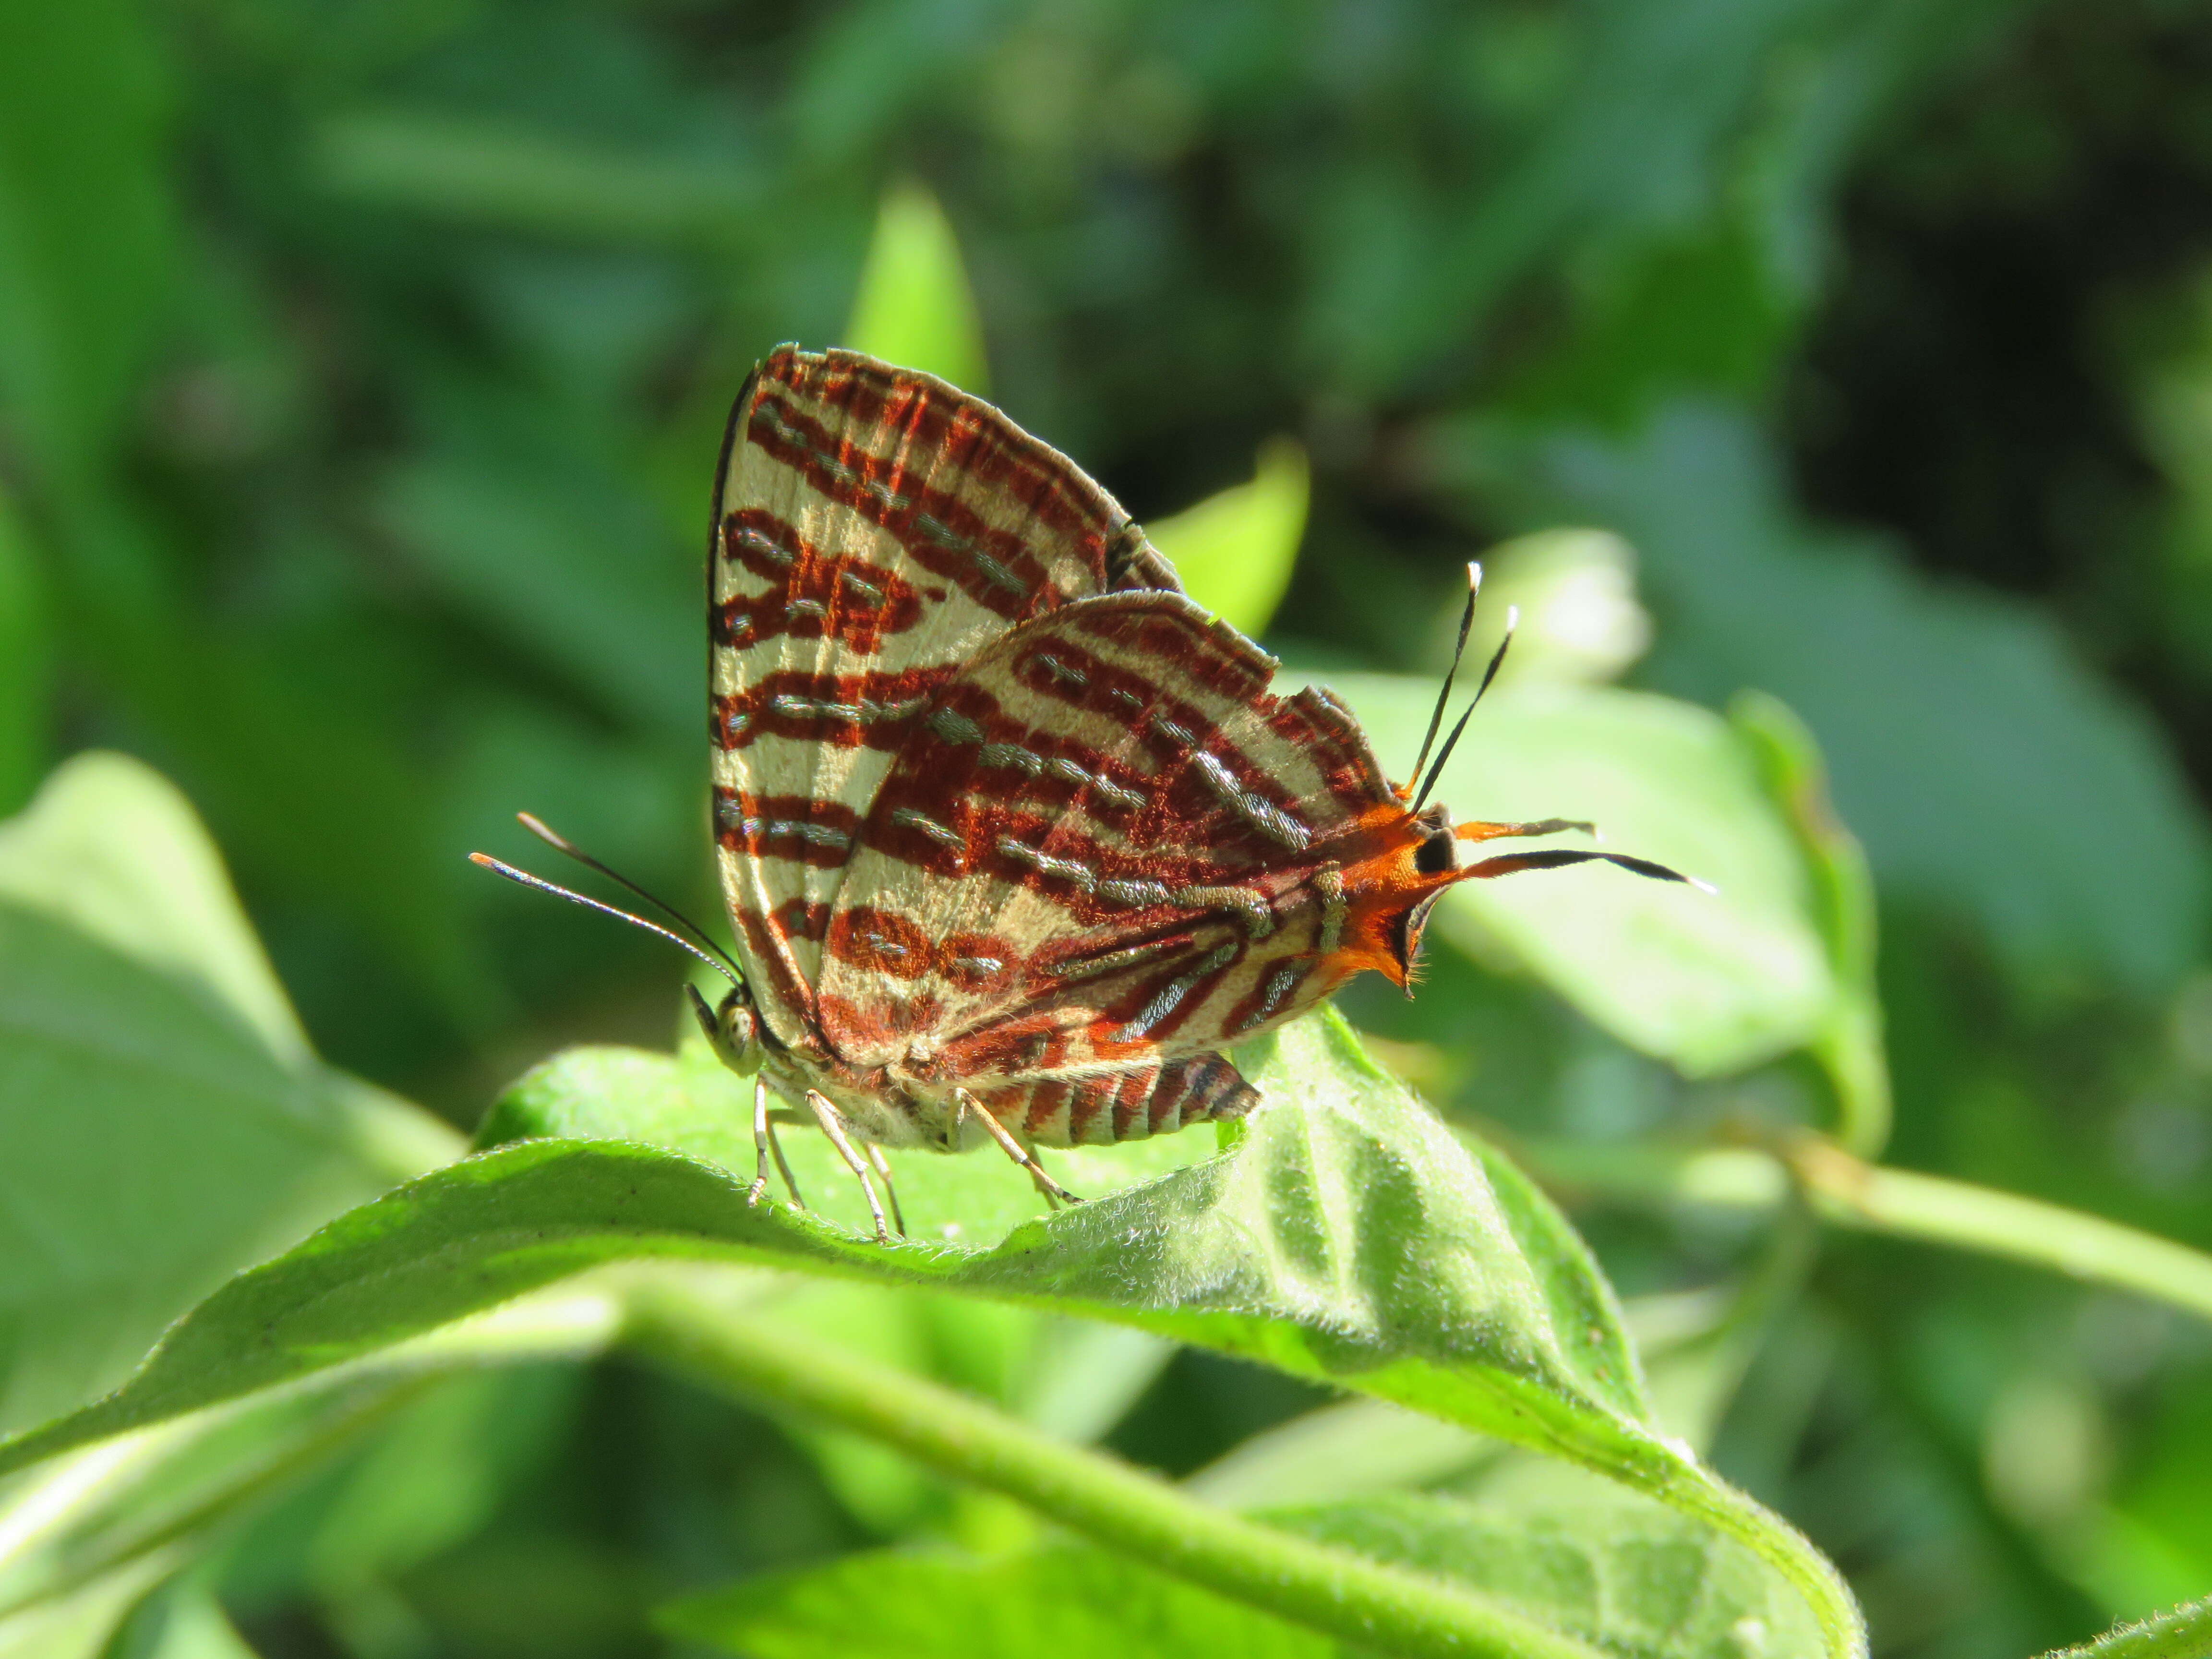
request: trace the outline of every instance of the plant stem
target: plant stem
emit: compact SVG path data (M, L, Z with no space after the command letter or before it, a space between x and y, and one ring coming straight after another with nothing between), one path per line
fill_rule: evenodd
M2136 1624L2118 1628L2094 1641L2051 1655L2048 1659L2212 1659L2212 1599L2193 1602Z
M2212 1319L2212 1255L2091 1215L2036 1200L1921 1173L1870 1166L1824 1141L1809 1137L1788 1149L1788 1163L1831 1218L1849 1225L1976 1249L2055 1269L2082 1280L2124 1288Z
M914 1376L890 1374L820 1342L783 1335L720 1304L699 1280L665 1271L637 1280L630 1294L625 1340L639 1352L670 1364L720 1392L790 1407L889 1444L944 1474L1005 1494L1144 1565L1346 1641L1401 1655L1513 1659L1600 1659L1596 1650L1478 1594L1291 1535L1195 1501L1154 1476L1045 1436L983 1403Z
M2126 1290L2212 1321L2212 1254L2064 1206L1939 1176L1870 1164L1822 1138L1807 1135L1771 1153L1736 1147L1686 1153L1645 1149L1595 1153L1561 1143L1520 1143L1543 1178L1566 1188L1627 1198L1765 1211L1785 1200L1789 1174L1802 1183L1823 1218L1835 1224L1978 1251L2059 1272L2087 1282Z

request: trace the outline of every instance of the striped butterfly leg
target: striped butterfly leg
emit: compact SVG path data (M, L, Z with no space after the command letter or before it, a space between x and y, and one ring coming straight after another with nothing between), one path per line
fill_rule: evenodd
M1010 1158L1025 1171L1049 1207L1079 1203L1082 1200L1052 1180L1036 1158L1033 1151L1023 1144L997 1117L980 1105L964 1088L953 1091L957 1110L962 1115L972 1113Z
M769 1109L766 1080L757 1073L753 1111L753 1133L757 1154L757 1175L747 1193L748 1206L756 1206L765 1194L769 1183L769 1165L771 1155L795 1207L804 1210L806 1206L775 1131Z
M884 1212L872 1180L869 1163L857 1152L833 1103L817 1091L809 1089L805 1094L805 1101L825 1134L860 1182L872 1215L877 1243L889 1244L890 1234Z
M880 1146L873 1142L866 1143L868 1158L883 1186L884 1194L890 1205L893 1226L902 1239L908 1236L888 1160Z

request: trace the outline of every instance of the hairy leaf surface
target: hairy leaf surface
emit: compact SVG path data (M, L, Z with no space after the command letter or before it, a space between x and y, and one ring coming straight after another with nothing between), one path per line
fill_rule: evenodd
M1549 1205L1503 1159L1472 1152L1360 1052L1339 1017L1325 1012L1240 1057L1267 1100L1229 1152L1014 1229L988 1246L921 1237L882 1248L826 1217L746 1200L743 1168L623 1139L538 1139L494 1148L352 1212L276 1261L240 1276L176 1327L131 1384L107 1400L0 1448L0 1470L101 1436L280 1383L410 1337L582 1268L623 1259L738 1260L971 1292L1128 1324L1401 1402L1577 1463L1717 1520L1817 1579L1795 1535L1723 1486L1648 1425L1640 1380L1612 1297L1577 1238ZM682 1111L737 1122L734 1083L651 1054L586 1051L535 1073L503 1107L500 1128L619 1127L626 1104L640 1102L639 1130L665 1129ZM928 1214L917 1158L903 1161L918 1215Z

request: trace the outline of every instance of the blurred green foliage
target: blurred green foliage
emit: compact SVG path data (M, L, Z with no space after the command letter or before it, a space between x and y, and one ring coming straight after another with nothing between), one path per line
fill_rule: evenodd
M1419 998L1358 987L1347 1010L1433 1101L1547 1170L1629 1303L1657 1397L1727 1475L1796 1521L1851 1575L1883 1653L1972 1659L2048 1647L2212 1589L2212 1337L2148 1304L1890 1239L1822 1236L1627 1175L1663 1153L1824 1124L1874 1151L1894 1082L1896 1162L2045 1198L2212 1248L2212 1005L2201 784L2212 775L2212 399L2206 397L2212 214L2212 21L2179 0L1407 1L1382 5L930 0L746 8L691 0L91 0L0 7L0 811L22 806L54 758L100 746L152 761L204 811L255 925L245 927L191 817L121 761L78 761L0 846L1 1401L17 1427L118 1380L165 1319L341 1204L438 1158L439 1135L349 1071L472 1126L502 1084L563 1042L668 1042L680 963L467 871L469 848L513 854L524 806L687 907L707 911L697 563L720 420L748 366L776 341L858 342L978 386L1157 524L1202 599L1353 697L1394 769L1407 764L1474 556L1524 635L1443 790L1467 813L1597 816L1614 847L1683 860L1723 890L1702 914L1585 871L1461 896L1440 917ZM25 1653L229 1654L356 1656L646 1653L668 1596L915 1540L1027 1546L1026 1522L851 1437L754 1417L612 1360L307 1402L264 1486L237 1472L175 1500L236 1521L212 1558L64 1540L74 1592L0 1633ZM1340 1480L1407 1438L1276 1373L862 1287L815 1310L826 1328L1179 1476L1328 1435ZM1399 1484L1492 1500L1520 1474L1424 1441ZM775 1578L726 1605L787 1643L824 1581ZM106 824L106 873L52 864Z

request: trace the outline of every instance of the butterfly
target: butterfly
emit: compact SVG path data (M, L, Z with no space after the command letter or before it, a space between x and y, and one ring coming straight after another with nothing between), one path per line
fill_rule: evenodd
M936 379L851 352L781 347L758 365L735 401L718 466L708 553L713 834L735 943L719 965L732 987L714 1008L690 993L702 1029L722 1061L754 1081L755 1203L767 1194L771 1158L798 1199L775 1133L769 1092L803 1102L866 1191L878 1240L889 1240L878 1181L897 1208L882 1148L1000 1146L1051 1204L1073 1200L1042 1168L1034 1148L1128 1141L1246 1115L1259 1099L1226 1052L1298 1017L1364 970L1409 986L1429 910L1457 882L1601 860L1658 880L1686 878L1648 860L1578 848L1471 856L1481 842L1590 827L1568 821L1457 823L1425 798L1467 720L1463 714L1419 787L1390 784L1352 714L1321 688L1273 694L1274 659L1184 594L1169 562L1100 485L990 405ZM1448 675L1413 774L1421 778L1453 685ZM1459 648L1464 652L1480 574L1474 566ZM600 866L526 815L524 822L562 850Z

